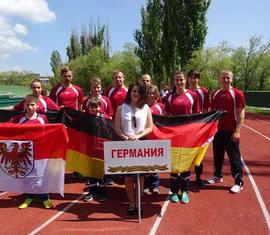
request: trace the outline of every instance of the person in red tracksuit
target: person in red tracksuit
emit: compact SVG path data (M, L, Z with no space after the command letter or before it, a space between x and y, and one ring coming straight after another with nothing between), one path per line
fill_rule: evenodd
M105 96L101 95L102 85L101 79L96 77L91 80L90 85L90 96L86 99L85 100L83 104L83 111L84 111L99 118L104 118L109 119L111 120L113 115L113 111L111 103L109 99ZM104 176L103 179L89 178L87 180L88 192L89 193L84 196L83 200L87 202L93 200L95 196L96 198L97 196L98 201L103 201L107 200L106 189L105 190L106 182L106 176Z
M125 80L123 72L122 72L119 70L115 70L113 73L113 77L114 85L111 86L105 90L104 95L110 99L112 105L113 111L113 112L115 115L118 106L122 105L125 101L128 89L124 84L124 80ZM114 115L113 117L114 120Z
M182 115L189 114L200 113L200 110L196 93L190 90L186 89L186 81L185 74L180 70L176 70L173 75L173 89L165 98L165 112L170 115ZM190 175L190 171L186 171L179 174L175 173L171 173L170 178L170 186L172 193L171 197L171 201L175 203L179 202L178 192L181 188L181 203L187 204L189 202L188 193L189 181Z
M18 115L12 118L7 122L12 123L17 123L25 125L30 124L43 124L48 123L46 116L42 114L38 114L36 111L38 107L38 99L36 96L32 95L27 95L24 99L24 108L26 112L27 113ZM28 207L35 199L36 197L43 201L43 204L46 209L49 209L53 207L53 205L49 198L49 193L44 193L46 194L25 194L26 198L24 202L20 204L18 208L20 209L24 209Z
M61 69L61 83L60 83L53 87L51 91L49 96L60 108L65 107L69 107L69 108L81 111L83 102L83 93L80 87L76 86L77 85L72 84L73 76L73 72L71 68L67 66L66 66Z
M31 82L30 86L32 91L32 95L36 96L38 99L38 106L36 111L40 113L45 113L48 111L57 111L59 110L59 106L52 100L48 97L46 93L47 93L45 88L44 85L41 80L37 79L35 79ZM24 111L24 100L21 101L21 102L14 106L14 110L19 111Z
M161 99L159 91L157 87L158 86L153 85L149 84L151 85L147 85L147 89L146 92L147 100L146 98L147 103L150 108L152 114L159 115L163 115L164 113L164 107L163 103L160 102ZM158 173L152 173L148 174L145 174L144 177L145 177L144 182L144 188L143 192L147 195L151 192L150 191L154 194L158 194L159 192L159 184L160 182Z
M211 110L223 110L227 112L220 118L218 126L218 130L214 137L213 143L214 165L214 173L213 177L209 178L207 182L211 184L223 182L223 177L222 170L224 158L225 151L226 151L230 161L231 169L231 173L236 183L230 188L230 193L239 193L243 188L243 173L240 150L239 145L240 134L240 130L244 121L245 113L245 101L243 92L233 87L232 86L233 78L233 74L230 70L225 70L220 73L219 77L220 89L212 94L211 105Z
M201 112L208 112L210 108L209 95L209 93L207 89L206 88L199 85L200 75L200 74L197 70L193 69L191 69L188 74L188 88L193 91L197 94L200 108ZM201 161L201 165L197 166L194 167L196 175L196 183L199 187L203 187L205 186L205 182L201 179L201 175L203 171L203 165Z

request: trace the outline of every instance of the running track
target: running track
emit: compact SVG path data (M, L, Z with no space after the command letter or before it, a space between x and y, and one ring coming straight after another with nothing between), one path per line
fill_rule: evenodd
M38 202L29 208L22 210L16 209L22 198L19 194L9 193L0 193L0 234L107 234L207 234L270 234L270 143L270 117L247 114L244 126L241 133L241 150L244 163L245 183L243 191L237 195L230 194L228 190L233 184L227 157L225 158L224 173L224 183L209 185L205 188L200 190L194 184L194 174L191 180L190 201L188 205L168 203L168 194L169 178L167 174L161 176L161 194L157 196L151 195L143 198L142 205L144 212L142 216L142 221L139 225L136 216L126 216L127 201L124 188L121 184L108 189L109 200L102 203L92 201L87 203L82 201L84 186L83 181L73 181L68 174L65 186L65 198L52 193L51 197L55 208L51 210L44 210ZM205 179L211 176L212 170L212 151L210 147L204 162L204 171L203 175Z

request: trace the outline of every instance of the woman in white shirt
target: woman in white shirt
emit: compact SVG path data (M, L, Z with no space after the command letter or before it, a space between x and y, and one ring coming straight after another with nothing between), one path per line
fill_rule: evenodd
M126 140L132 141L141 139L147 135L151 132L153 128L153 124L152 115L149 107L146 103L146 97L145 88L138 83L129 86L128 92L126 96L126 99L124 104L118 107L115 118L115 130L118 135L121 139ZM135 201L134 193L136 188L135 185L135 179L134 175L126 175L125 178L125 185L127 194L129 201L129 206L127 212L131 215L137 212ZM143 176L140 177L141 185L141 193L143 188Z

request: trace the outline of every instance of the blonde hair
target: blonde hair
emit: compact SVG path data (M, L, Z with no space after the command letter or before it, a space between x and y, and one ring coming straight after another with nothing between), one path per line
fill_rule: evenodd
M230 70L223 70L220 72L220 76L224 74L228 75L233 78L234 76L233 72Z
M147 88L147 94L148 96L148 92L151 90L153 90L157 97L161 96L160 95L159 91L157 86L153 85L149 85Z
M93 84L97 84L102 85L102 82L100 78L99 77L95 77L91 79L90 83L91 87Z
M124 75L122 71L117 69L118 70L114 70L113 73L113 79L115 76L116 75L120 73L122 73L124 79Z

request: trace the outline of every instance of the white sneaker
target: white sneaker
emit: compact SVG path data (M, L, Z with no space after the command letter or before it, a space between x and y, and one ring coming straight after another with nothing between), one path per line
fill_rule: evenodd
M223 178L221 177L214 176L210 178L206 181L210 184L219 183L221 183L223 182Z
M230 189L231 194L232 193L240 193L240 192L243 188L244 187L236 184Z

